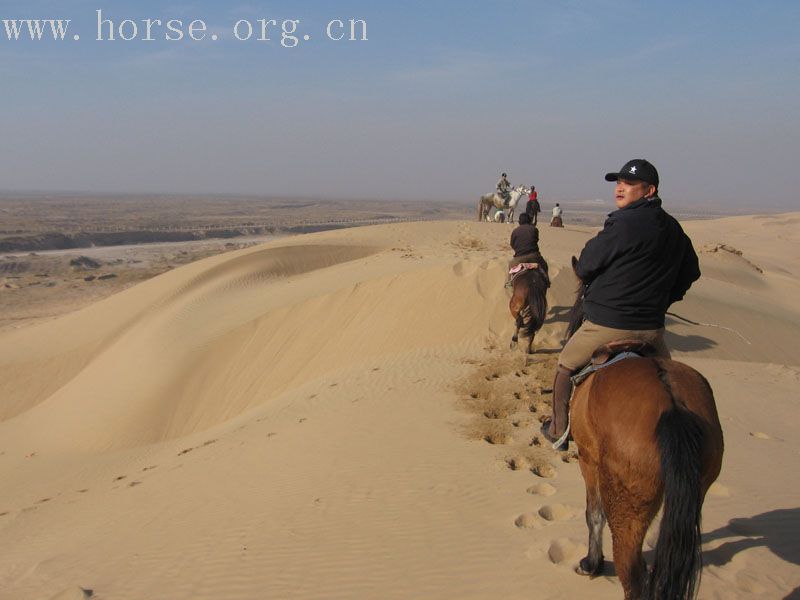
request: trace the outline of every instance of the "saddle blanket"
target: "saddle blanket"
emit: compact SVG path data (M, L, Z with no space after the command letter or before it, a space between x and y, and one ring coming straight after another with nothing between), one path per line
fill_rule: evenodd
M522 263L510 269L509 270L509 274L514 275L521 273L525 270L534 269L538 269L539 267L538 263Z

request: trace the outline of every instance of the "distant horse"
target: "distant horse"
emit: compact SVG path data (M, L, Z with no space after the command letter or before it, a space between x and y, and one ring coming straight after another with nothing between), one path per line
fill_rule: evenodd
M534 354L532 349L535 334L540 330L544 322L547 311L547 305L546 292L550 285L547 263L543 259L536 263L536 268L526 269L514 278L512 284L513 293L509 303L510 312L516 323L516 329L510 345L512 349L516 348L520 330L524 327L529 340L526 354Z
M525 187L521 186L517 186L509 192L510 198L508 207L506 206L502 197L497 192L481 196L478 206L478 221L486 221L493 207L498 211L503 211L505 208L509 208L509 222L513 222L513 216L514 210L520 198L524 195L529 193Z
M627 599L693 599L702 567L700 521L705 494L720 472L723 453L723 437L712 391L706 379L691 367L671 359L642 357L621 360L595 372L577 386L571 402L570 425L572 436L578 448L579 462L586 488L586 520L589 530L588 555L580 561L577 573L596 577L603 572L602 533L607 517L611 531L615 566ZM652 567L648 575L641 550L646 531L663 502L664 511ZM573 312L570 328L578 329L582 320L582 284Z

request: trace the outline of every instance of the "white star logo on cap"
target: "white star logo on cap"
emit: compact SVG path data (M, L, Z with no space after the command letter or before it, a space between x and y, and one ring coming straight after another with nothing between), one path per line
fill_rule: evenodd
M636 166L632 166L630 169L630 173L635 174L636 172Z

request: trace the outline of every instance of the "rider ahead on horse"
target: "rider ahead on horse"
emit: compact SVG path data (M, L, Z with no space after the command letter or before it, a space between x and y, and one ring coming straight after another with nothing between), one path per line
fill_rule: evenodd
M670 354L664 340L665 313L672 303L682 299L691 285L700 275L698 259L690 240L676 220L662 209L658 192L659 178L656 168L646 160L634 159L625 164L619 173L607 173L605 181L616 181L615 202L618 209L609 214L602 231L586 244L575 267L576 273L586 286L584 298L585 321L561 351L553 386L553 417L542 425L542 434L553 443L564 434L567 426L572 375L587 363L598 346L619 339L635 339L648 342L655 348L657 355L669 358Z
M501 176L496 185L496 189L498 194L503 200L504 204L507 208L510 201L510 195L511 185L507 177L507 173L502 173Z
M508 266L509 271L506 281L506 287L510 287L512 277L510 271L512 268L525 263L536 263L547 275L548 269L548 265L540 253L539 244L539 232L537 228L531 221L531 217L526 213L522 213L519 217L519 225L513 230L510 240L510 245L515 253L513 258L509 261Z

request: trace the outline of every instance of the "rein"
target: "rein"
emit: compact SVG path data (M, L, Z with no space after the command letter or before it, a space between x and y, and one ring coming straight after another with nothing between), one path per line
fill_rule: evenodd
M745 337L741 333L734 329L716 324L699 322L694 321L671 312L666 312L666 316L667 315L674 317L683 321L694 325L712 327L723 329L734 333L737 335L749 345L752 345L750 341Z

